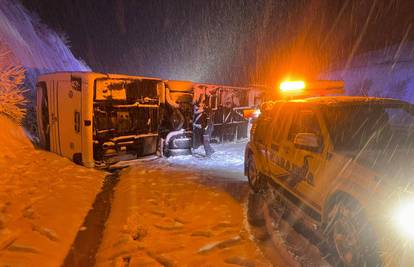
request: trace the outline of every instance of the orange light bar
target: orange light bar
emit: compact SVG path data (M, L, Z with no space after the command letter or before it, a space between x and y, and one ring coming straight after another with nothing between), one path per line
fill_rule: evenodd
M314 96L337 95L341 95L345 93L344 89L345 85L343 81L318 80L320 81L307 82L306 84L304 81L285 81L280 84L280 90L282 94L286 97L310 97Z
M302 91L305 89L306 85L304 81L285 81L280 84L279 88L283 93L293 92L297 93Z

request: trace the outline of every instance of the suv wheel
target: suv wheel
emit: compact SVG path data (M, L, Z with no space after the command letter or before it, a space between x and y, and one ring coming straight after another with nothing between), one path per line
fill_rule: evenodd
M264 226L265 222L263 211L263 205L265 205L265 202L262 194L256 192L252 192L249 194L248 201L248 207L247 214L248 222L252 225L258 227Z
M348 267L365 266L381 266L374 236L372 229L366 221L361 213L361 208L355 203L346 201L348 202L337 202L331 210L329 214L329 219L332 223L328 232L328 239L332 251L336 254L334 266Z
M248 162L248 180L251 188L252 188L254 192L258 192L260 188L260 177L257 170L255 162L252 156L250 156Z

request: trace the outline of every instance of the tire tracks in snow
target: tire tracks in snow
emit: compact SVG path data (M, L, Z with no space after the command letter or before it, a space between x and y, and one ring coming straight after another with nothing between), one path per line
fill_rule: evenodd
M114 194L114 190L120 178L118 170L106 176L101 190L97 195L94 202L77 234L69 252L66 256L64 261L61 267L86 266L94 266L96 261L95 257L102 239L106 222L109 216L111 210L111 206Z

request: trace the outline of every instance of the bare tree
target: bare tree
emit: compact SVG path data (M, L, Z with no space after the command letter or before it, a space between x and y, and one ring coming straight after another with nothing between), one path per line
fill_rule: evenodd
M23 87L25 79L25 70L22 66L14 64L16 61L12 52L5 44L0 42L0 114L6 115L6 116L19 123L21 123L26 113L26 109L24 107L27 102L24 96L25 91Z

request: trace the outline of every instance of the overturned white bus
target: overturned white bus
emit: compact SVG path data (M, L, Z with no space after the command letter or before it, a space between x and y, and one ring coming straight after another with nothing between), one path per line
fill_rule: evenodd
M155 78L91 72L58 72L39 76L37 84L37 119L40 144L46 149L68 158L79 164L89 167L106 167L121 160L127 160L154 154L158 151L165 156L191 154L192 149L200 145L200 129L194 112L202 97L204 105L211 110L214 129L212 138L217 142L231 141L247 137L248 129L248 121L242 116L242 109L256 107L260 101L260 92L253 87L234 87L194 83L190 81L168 81Z
M164 83L159 79L134 76L120 75L89 72L58 72L39 76L36 91L37 104L36 106L39 137L41 145L46 149L68 158L79 164L89 167L100 165L105 166L125 158L133 158L153 154L157 152L160 99L158 99Z

